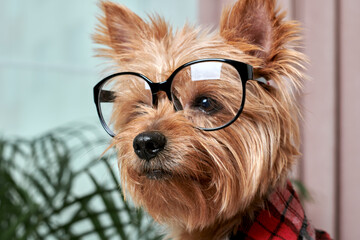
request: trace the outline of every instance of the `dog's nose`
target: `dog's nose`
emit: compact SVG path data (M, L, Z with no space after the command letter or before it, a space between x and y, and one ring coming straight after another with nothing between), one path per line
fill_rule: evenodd
M166 138L162 133L153 131L154 132L143 132L136 136L133 142L133 147L135 152L140 158L148 161L153 158L157 156L157 154L163 150L166 144Z

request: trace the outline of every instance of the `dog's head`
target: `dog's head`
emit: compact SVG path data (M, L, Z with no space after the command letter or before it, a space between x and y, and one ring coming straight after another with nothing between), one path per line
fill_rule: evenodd
M297 23L284 20L284 15L277 12L275 0L239 0L234 5L223 10L219 30L215 32L195 28L188 25L175 31L160 17L154 16L145 21L125 7L106 1L100 2L103 13L94 40L106 47L99 49L99 55L112 60L114 68L119 73L108 78L98 85L97 95L101 113L109 104L112 112L108 120L103 117L107 129L114 137L113 145L117 148L123 188L129 192L135 202L144 207L156 220L172 225L179 225L191 230L204 228L229 219L238 214L250 214L254 204L285 179L288 172L298 154L299 137L298 120L299 113L296 102L296 92L301 84L303 61L303 55L294 49L299 45L299 27ZM260 77L267 80L263 83L251 80Z

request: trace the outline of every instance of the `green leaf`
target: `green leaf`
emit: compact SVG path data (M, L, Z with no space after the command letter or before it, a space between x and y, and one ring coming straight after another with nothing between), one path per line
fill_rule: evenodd
M126 239L127 238L125 233L124 230L125 227L119 217L119 213L118 212L110 211L108 213L110 216L117 231L119 235L122 239ZM104 195L106 194L102 194L100 195L106 207L106 209L116 209L115 203L114 202L110 194ZM96 180L94 176L89 172L88 173L89 175L94 184L95 184L97 192L102 190L102 188Z

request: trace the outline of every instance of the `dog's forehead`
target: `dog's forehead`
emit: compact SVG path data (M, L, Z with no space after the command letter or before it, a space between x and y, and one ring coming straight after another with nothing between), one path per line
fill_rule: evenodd
M165 38L159 41L159 40L150 39L142 40L141 44L143 47L134 54L134 60L128 65L131 71L142 73L154 82L161 82L166 80L176 69L184 64L194 60L213 58L223 58L236 60L246 62L248 57L242 50L226 44L220 36L216 34L204 34L196 30L186 32L177 32L174 34L170 34Z

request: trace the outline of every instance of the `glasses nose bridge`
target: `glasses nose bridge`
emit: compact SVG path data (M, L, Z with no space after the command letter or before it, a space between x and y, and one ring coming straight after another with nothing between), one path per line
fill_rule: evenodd
M170 102L171 100L172 102L171 93L171 80L170 82L169 79L163 82L157 83L156 83L152 86L153 104L155 106L157 106L158 98L158 93L161 92L165 92Z

